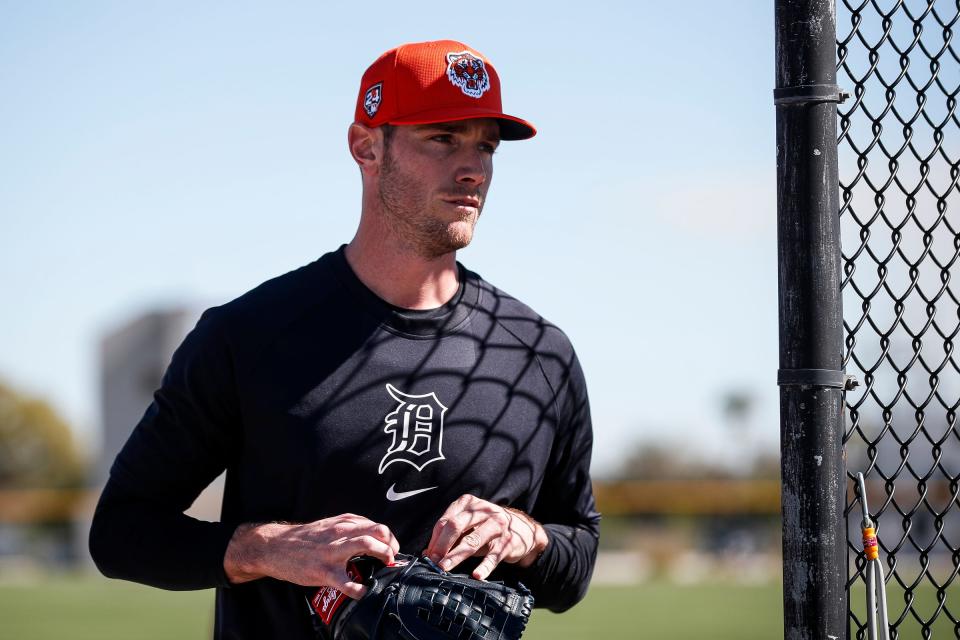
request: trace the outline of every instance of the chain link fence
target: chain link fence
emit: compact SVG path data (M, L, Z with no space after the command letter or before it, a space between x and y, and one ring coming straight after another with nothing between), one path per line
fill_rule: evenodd
M847 508L849 638L867 638L864 595L865 562L860 539L860 505L854 488L856 472L864 472L871 514L877 523L881 558L886 566L891 638L960 638L960 426L956 420L960 403L960 286L953 276L960 274L960 113L957 108L960 85L960 47L954 37L960 26L960 0L945 0L840 2L837 7L838 84L853 95L839 107L838 145L846 371L859 379L860 387L846 393L847 422L844 440L849 481Z

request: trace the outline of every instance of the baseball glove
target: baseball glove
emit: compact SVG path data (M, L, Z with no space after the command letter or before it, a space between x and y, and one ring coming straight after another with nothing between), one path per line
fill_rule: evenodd
M313 623L319 639L330 640L513 640L521 638L535 601L529 590L521 584L515 589L497 581L480 581L465 575L445 572L428 558L397 554L395 562L386 566L370 557L358 557L351 560L348 571L354 581L363 582L369 589L362 599L354 601L330 586L312 590L307 597Z

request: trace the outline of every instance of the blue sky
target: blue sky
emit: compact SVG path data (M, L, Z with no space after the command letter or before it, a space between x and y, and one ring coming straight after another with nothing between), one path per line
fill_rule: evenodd
M503 144L495 159L496 174L474 243L459 259L566 330L581 356L590 387L596 433L595 471L602 476L640 438L657 438L736 461L745 437L733 438L720 413L721 397L728 390L750 390L758 399L747 440L773 447L778 438L773 25L772 2L602 3L568 9L557 3L273 3L13 3L0 0L0 295L0 378L52 401L90 448L98 442L97 345L103 333L148 309L180 304L215 305L350 240L358 218L360 183L344 142L362 72L382 51L402 42L447 38L463 40L492 58L501 76L506 110L533 121L541 132L533 141Z

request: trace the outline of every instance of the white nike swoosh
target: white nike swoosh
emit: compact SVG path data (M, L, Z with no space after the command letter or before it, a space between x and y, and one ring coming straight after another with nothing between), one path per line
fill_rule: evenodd
M425 492L437 488L436 486L414 490L401 492L394 491L395 483L389 487L386 493L387 499L391 501L397 501Z

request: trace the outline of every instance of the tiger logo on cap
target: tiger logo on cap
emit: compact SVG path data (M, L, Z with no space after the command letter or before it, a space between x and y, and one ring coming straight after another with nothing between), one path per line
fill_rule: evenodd
M474 98L480 98L490 87L490 81L483 60L468 51L452 53L447 53L448 64L447 75L452 84L460 88L465 95Z

